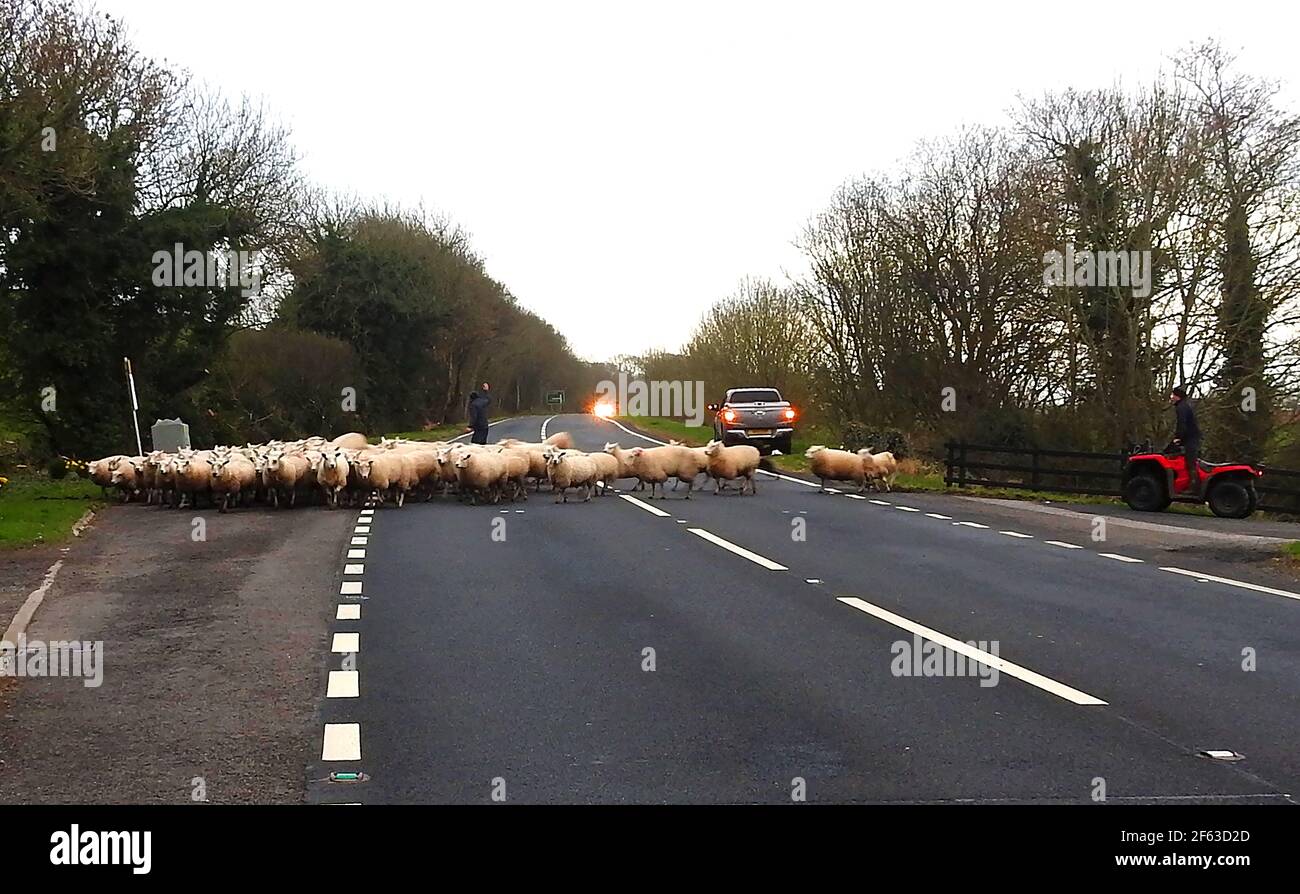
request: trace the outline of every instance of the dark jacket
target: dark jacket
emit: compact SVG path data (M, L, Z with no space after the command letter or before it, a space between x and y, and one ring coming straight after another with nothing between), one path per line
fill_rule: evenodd
M1188 398L1183 398L1174 403L1174 408L1176 419L1176 428L1174 437L1184 443L1200 444L1201 434L1191 402Z
M488 410L490 403L490 397L485 394L481 395L477 392L471 392L468 408L468 426L476 431L486 431L489 426Z

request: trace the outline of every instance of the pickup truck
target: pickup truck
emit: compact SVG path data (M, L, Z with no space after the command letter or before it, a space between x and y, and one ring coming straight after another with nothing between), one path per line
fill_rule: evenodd
M727 390L722 404L709 404L707 410L714 412L714 438L728 445L747 444L757 447L764 455L777 451L787 455L791 452L796 412L788 401L783 400L777 388L746 387Z

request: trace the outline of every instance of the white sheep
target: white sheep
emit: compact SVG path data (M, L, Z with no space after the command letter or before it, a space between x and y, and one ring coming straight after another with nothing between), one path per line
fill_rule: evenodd
M858 455L862 457L865 474L875 488L879 490L878 482L883 482L886 492L892 491L892 485L897 473L897 462L892 452L887 451L873 454L869 449L858 450Z
M808 448L804 455L810 460L810 469L821 481L820 493L826 493L826 481L852 481L858 484L860 493L865 491L867 482L863 459L857 454L820 445L815 445Z
M751 495L756 494L755 481L755 474L759 467L761 460L760 452L754 447L747 445L726 446L720 441L711 440L703 449L708 460L707 472L715 481L715 495L719 494L723 480L743 479L740 488L740 495L744 494L744 482L748 481Z
M493 504L499 502L504 483L510 473L507 458L498 453L477 450L461 450L454 462L459 472L459 487L472 506L476 501L476 497L488 497Z
M588 455L577 450L555 449L548 453L548 473L552 488L556 495L555 502L567 502L567 488L585 488L586 492L583 502L590 501L595 485L597 474L597 466Z

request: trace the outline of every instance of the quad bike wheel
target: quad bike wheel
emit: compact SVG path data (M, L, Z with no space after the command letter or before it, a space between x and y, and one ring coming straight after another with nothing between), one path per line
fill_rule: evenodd
M1245 518L1254 513L1258 500L1252 483L1236 479L1230 479L1211 483L1207 501L1212 512L1218 517L1237 519Z
M1144 473L1132 476L1123 490L1125 501L1133 510L1148 512L1162 511L1168 507L1171 501L1166 492L1165 485L1154 474Z

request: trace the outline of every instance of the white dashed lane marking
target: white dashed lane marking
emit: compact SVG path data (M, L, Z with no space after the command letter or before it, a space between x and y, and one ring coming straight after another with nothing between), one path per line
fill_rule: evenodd
M890 502L877 499L870 499L869 502L876 505L889 506L893 505Z
M362 605L355 603L338 605L336 609L336 620L360 620Z
M1046 540L1044 543L1058 547L1068 549L1081 549L1084 548L1078 545L1060 541L1052 540Z
M327 698L359 698L359 671L329 671Z
M364 536L356 536L351 538L351 544L355 546L365 546L368 542L368 538Z
M954 525L961 526L965 526L978 529L988 529L988 526L983 524L970 521L958 521L953 523Z
M1143 563L1143 560L1118 554L1110 553L1099 553L1100 556L1111 559L1127 563Z
M348 633L341 632L333 634L331 649L332 653L351 654L359 653L359 633L352 632Z
M364 574L364 564L356 564L348 563L350 564L345 564L344 575L360 575Z
M325 725L322 749L322 761L357 761L361 760L360 727L359 723L330 723Z
M341 583L340 591L340 595L358 595L362 593L362 582L358 581L345 581Z
M366 555L366 550L358 548L359 549L349 549L347 553L347 559L364 559Z
M943 647L1050 693L1079 705L1107 705L1105 701L1003 659L993 654L929 628L882 608L855 597L837 597L843 603L938 644Z
M770 570L788 570L785 566L721 538L702 528L687 528L688 531L735 554L747 559L752 562Z
M926 513L927 517L942 520L951 520L952 517L936 513Z
M661 510L649 504L629 495L619 494L620 499L628 502L659 517L668 517L669 513Z
M1161 567L1160 570L1181 575L1195 578L1199 580L1210 581L1247 590L1275 595L1300 601L1300 594L1284 590L1216 576L1174 567Z
M1008 530L1009 531L1001 531L998 533L1015 538L1019 538L1032 539L1032 535L1022 533Z
M370 526L366 525L359 525L354 528L354 534L363 535L369 534L371 530Z
M893 507L901 511L910 512L918 512L922 510L916 508L902 505L898 505Z

